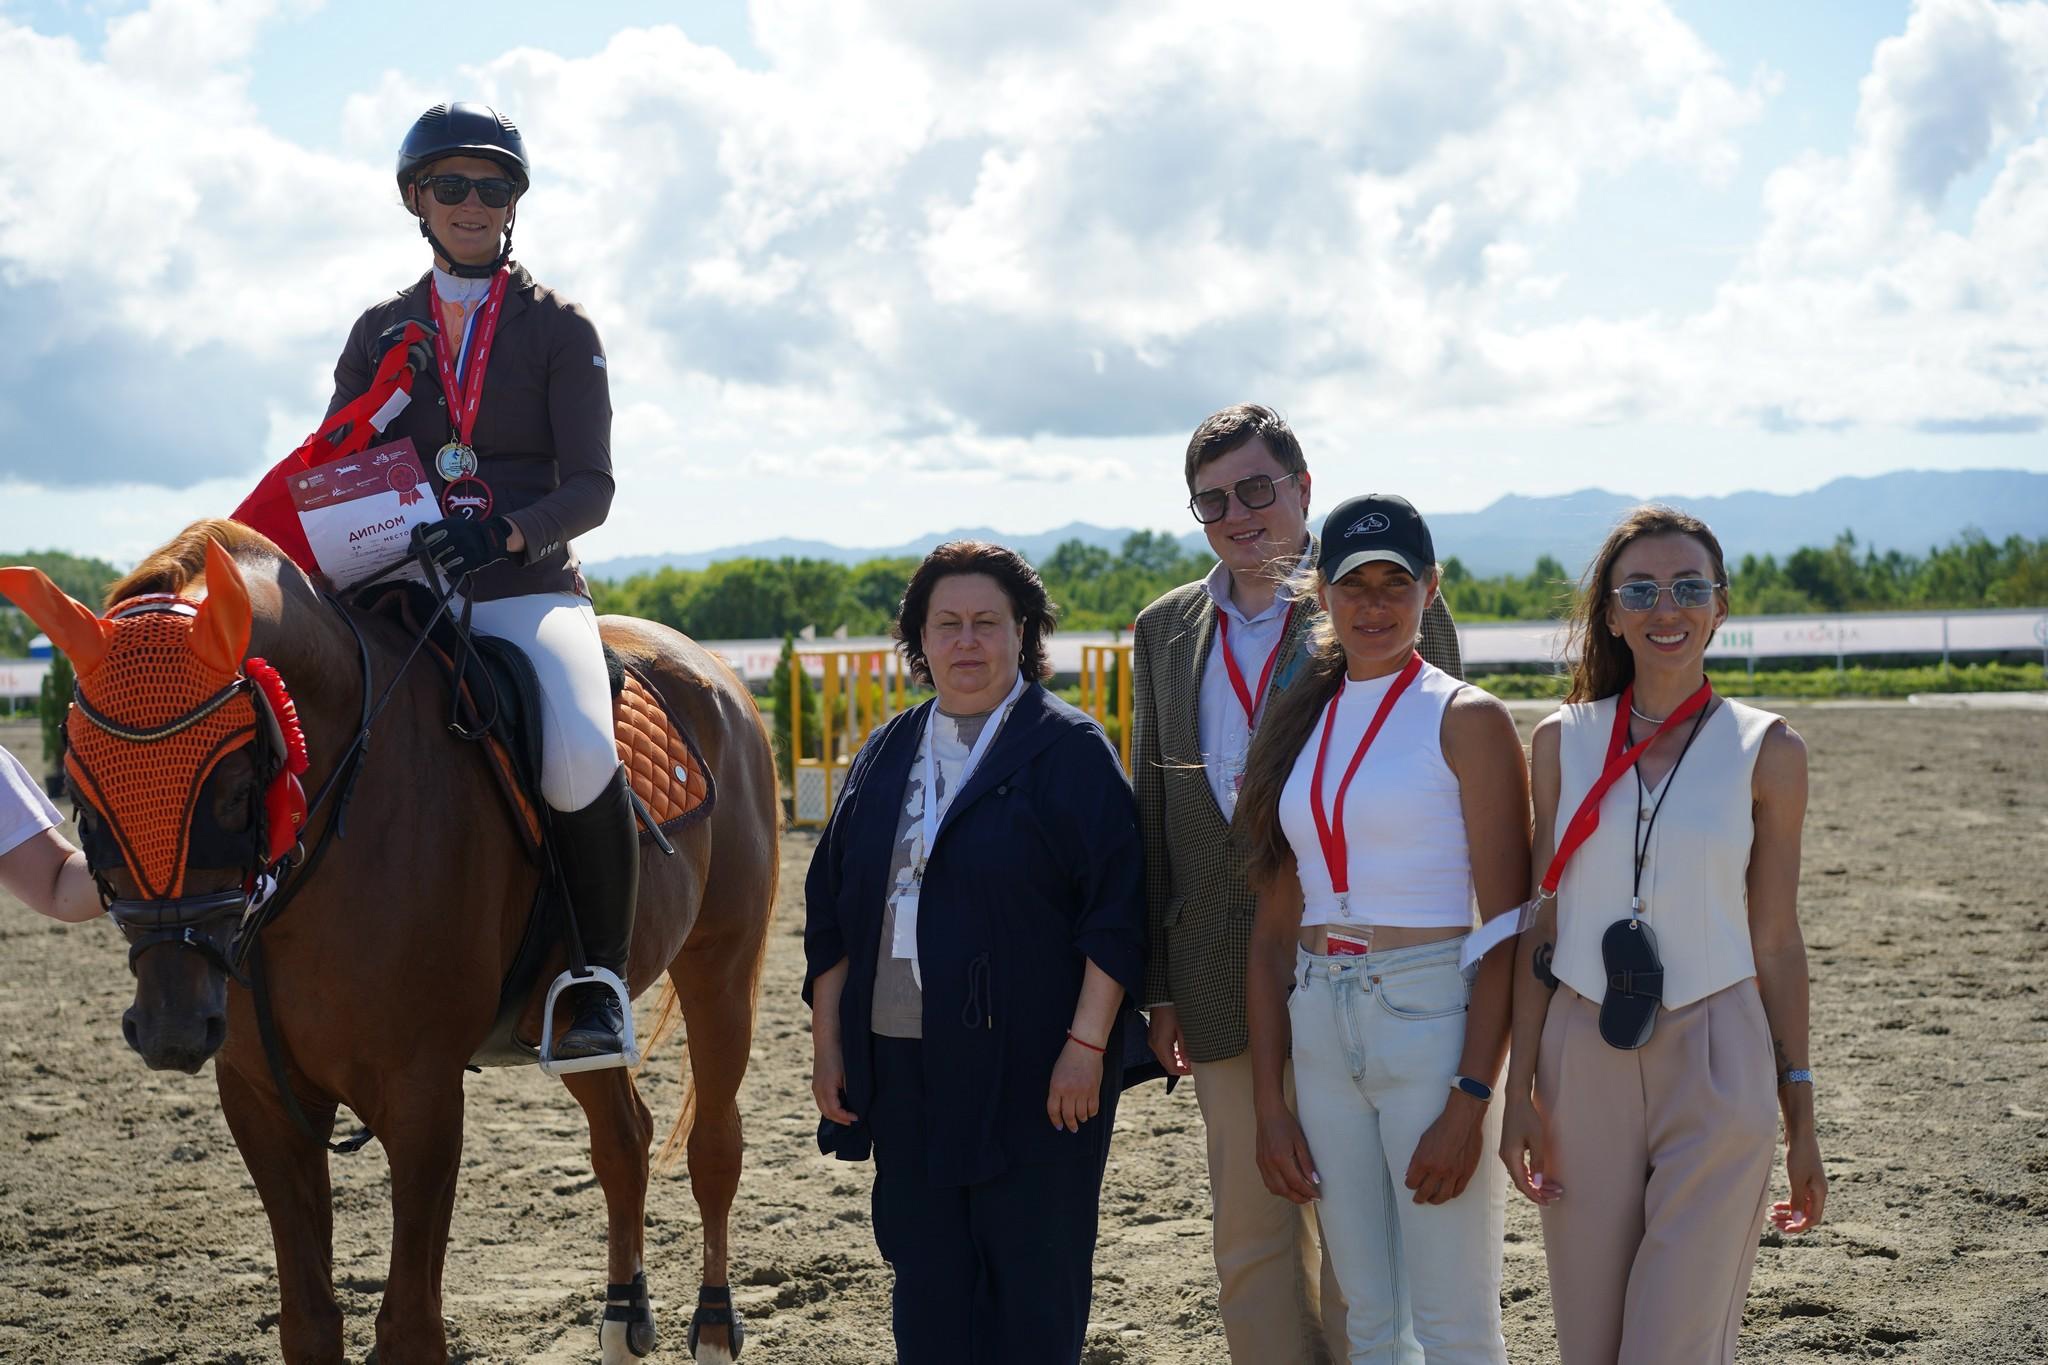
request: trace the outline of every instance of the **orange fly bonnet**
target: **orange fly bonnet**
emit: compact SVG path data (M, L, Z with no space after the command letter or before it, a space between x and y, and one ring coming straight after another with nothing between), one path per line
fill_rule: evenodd
M275 671L258 658L243 662L252 626L251 603L237 564L215 541L207 542L207 596L198 602L170 594L149 594L118 602L102 620L33 569L0 569L0 586L73 662L78 682L67 720L65 770L79 799L105 831L86 828L88 856L97 874L113 867L113 849L137 883L138 900L180 897L188 864L260 870L294 846L306 814L297 776L307 764L294 710ZM199 809L206 782L227 755L259 739L258 766L265 797L242 831L223 830L212 809Z

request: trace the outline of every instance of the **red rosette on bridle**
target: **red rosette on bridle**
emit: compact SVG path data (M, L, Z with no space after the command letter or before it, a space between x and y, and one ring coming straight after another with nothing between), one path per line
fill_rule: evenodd
M309 806L299 776L308 770L309 761L303 729L285 683L275 668L259 657L246 660L244 674L262 692L282 736L285 750L283 768L272 780L263 798L268 831L268 857L276 865L294 848L309 816Z
M303 731L292 699L280 674L262 658L252 657L246 661L245 670L248 677L263 692L273 714L277 718L284 741L286 769L294 775L304 774L310 765Z

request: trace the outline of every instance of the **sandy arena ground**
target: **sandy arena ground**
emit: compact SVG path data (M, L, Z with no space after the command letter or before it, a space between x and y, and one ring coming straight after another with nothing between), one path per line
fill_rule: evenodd
M2048 1361L2048 714L1802 706L1789 712L1811 747L1813 780L1802 903L1814 978L1814 1046L1824 1150L1834 1184L1825 1228L1805 1240L1763 1236L1741 1349L1743 1361L1918 1360L1986 1364ZM211 1078L149 1074L120 1041L118 1019L132 992L117 934L105 921L66 930L4 900L0 921L0 1361L262 1363L278 1360L271 1245L260 1207L218 1111ZM751 1072L743 1094L751 1150L734 1222L734 1292L750 1323L747 1361L840 1365L888 1361L888 1271L876 1258L868 1224L869 1168L821 1159L813 1146L797 893L813 840L790 836ZM467 1153L447 1270L446 1312L458 1362L594 1361L595 1298L603 1278L602 1197L589 1170L580 1113L565 1093L532 1071L471 1077ZM1205 1365L1226 1359L1215 1307L1200 1123L1193 1095L1150 1086L1125 1099L1104 1194L1090 1365ZM336 1267L353 1359L367 1355L388 1253L388 1183L379 1148L336 1161ZM681 1171L660 1178L650 1198L648 1264L666 1332L657 1360L679 1361L699 1255L696 1211ZM1513 1360L1554 1360L1542 1249L1533 1210L1517 1200L1508 1224L1504 1308ZM679 1101L678 1047L668 1046L643 1073L644 1092L664 1127ZM34 732L15 726L0 739L30 757Z

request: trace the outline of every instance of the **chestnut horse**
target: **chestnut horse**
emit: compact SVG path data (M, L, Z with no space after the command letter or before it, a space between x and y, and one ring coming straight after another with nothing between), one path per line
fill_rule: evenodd
M339 1102L373 1129L389 1160L393 1219L391 1263L375 1331L379 1365L440 1365L446 1358L441 1284L463 1141L465 1067L492 1025L503 977L524 934L539 880L480 754L448 737L445 682L424 660L402 672L415 639L385 617L343 612L268 540L232 521L197 522L109 591L111 605L145 594L175 594L200 658L267 660L291 691L309 749L308 791L322 788L359 730L367 687L394 688L368 739L342 835L259 939L291 1090L316 1131L330 1132ZM779 798L770 742L752 697L722 661L678 633L643 620L605 618L603 638L654 684L715 773L718 797L709 816L675 835L675 857L645 847L628 979L635 996L667 974L687 1032L689 1094L669 1141L687 1136L687 1166L704 1227L702 1279L710 1302L728 1282L728 1221L741 1170L742 1133L736 1095L749 1057L759 976L776 885ZM135 944L136 995L123 1028L150 1066L194 1071L215 1052L219 1101L271 1223L281 1295L280 1343L291 1365L343 1361L343 1322L333 1289L329 1152L289 1115L267 1064L250 993L188 931ZM611 1068L563 1078L588 1117L593 1165L608 1204L608 1279L623 1286L641 1272L652 1121L628 1070ZM245 744L218 761L186 810L187 792L167 781L156 818L183 821L178 849L204 849L192 810L229 831L258 818L260 745ZM9 569L4 586L80 667L82 699L87 661L117 669L116 623ZM237 901L245 871L185 865L183 895ZM118 863L94 868L123 905L174 906ZM737 1346L723 1323L703 1328L697 1359L728 1361ZM631 1360L624 1329L601 1336L605 1365ZM302 846L315 847L340 802L314 810ZM110 679L119 695L141 696L153 681ZM559 952L536 989L543 992L563 962Z

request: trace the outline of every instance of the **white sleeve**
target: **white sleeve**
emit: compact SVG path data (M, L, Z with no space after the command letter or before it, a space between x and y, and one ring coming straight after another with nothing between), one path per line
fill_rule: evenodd
M44 830L54 828L61 824L61 816L31 773L5 747L0 747L0 855L4 855Z

